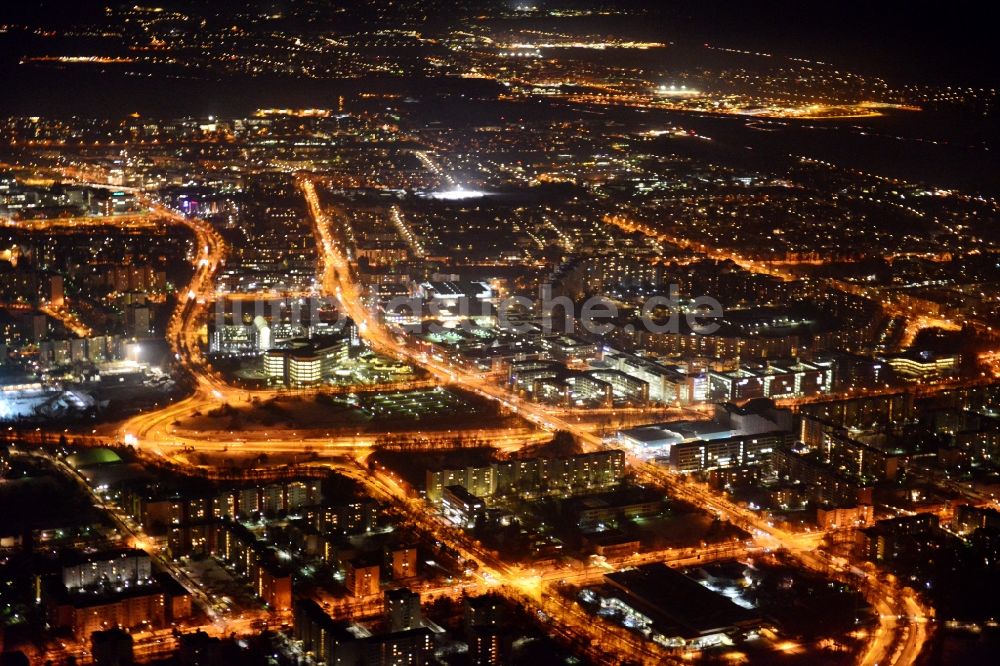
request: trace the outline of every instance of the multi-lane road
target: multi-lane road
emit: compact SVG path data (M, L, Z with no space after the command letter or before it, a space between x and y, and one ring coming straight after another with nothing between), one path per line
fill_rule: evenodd
M654 644L590 616L555 593L551 586L572 572L533 572L510 566L428 511L425 503L412 497L390 476L362 464L373 443L367 437L310 438L296 432L275 429L264 438L232 437L227 432L201 433L173 431L173 423L186 414L225 403L238 404L249 400L249 392L230 386L208 369L202 354L198 330L214 291L212 278L225 259L226 248L220 236L206 223L180 215L155 201L146 200L154 217L188 227L196 237L195 273L168 326L167 337L178 360L196 380L195 395L158 411L132 418L118 429L117 436L143 448L147 453L170 457L182 448L211 451L243 447L246 451L313 451L321 447L340 449L347 455L339 462L326 463L362 483L373 496L393 503L416 528L451 546L469 562L475 562L482 582L532 604L554 620L567 637L581 638L593 646L614 647L647 663L662 663L666 655ZM536 426L541 432L530 438L514 432L504 444L512 448L555 431L570 431L586 448L599 449L605 444L591 426L575 420L572 415L526 401L478 374L429 356L410 347L401 332L389 330L365 304L340 228L347 228L346 211L322 205L310 175L301 175L297 179L313 222L322 263L320 284L323 294L336 299L344 313L354 320L362 336L377 350L421 367L440 383L453 384L499 403ZM838 564L819 549L822 533L798 534L779 529L758 515L701 485L688 483L659 466L629 456L628 462L638 476L666 487L672 495L688 501L747 530L758 547L788 550L807 568L845 573L848 563ZM926 622L929 613L915 594L881 577L866 588L882 619L860 660L864 664L913 664L927 636ZM681 564L686 560L678 555L665 552L641 557ZM582 577L599 573L595 570L575 573Z
M300 177L299 184L312 215L323 256L323 284L326 292L335 296L369 341L383 351L421 366L442 381L456 384L487 398L499 401L512 410L547 431L568 431L592 449L604 446L602 439L591 431L547 408L521 399L479 375L435 359L412 349L397 335L384 327L366 306L353 275L347 252L333 228L334 222L321 205L315 186L308 177ZM697 484L685 483L663 468L630 456L629 462L639 475L667 488L673 496L689 501L749 531L760 544L768 548L782 548L795 555L804 566L823 571L831 570L830 561L821 561L815 553L824 534L818 532L799 534L780 529L755 513L736 505L723 496ZM906 664L914 662L926 638L925 622L929 613L914 594L883 581L872 598L879 610L880 625L860 663L867 664ZM517 588L525 589L523 577L494 566L491 574ZM562 607L561 620L593 638L574 613ZM646 655L649 647L645 646L632 654ZM343 211L333 208L334 215L345 215Z

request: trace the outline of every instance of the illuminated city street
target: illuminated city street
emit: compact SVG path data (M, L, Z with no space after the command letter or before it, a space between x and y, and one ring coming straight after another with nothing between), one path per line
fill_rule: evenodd
M0 25L0 69L8 86L0 130L0 665L447 666L734 664L909 666L994 664L1000 635L995 609L1000 583L1000 197L996 176L997 91L986 18L973 8L813 7L788 2L734 7L685 2L422 2L46 2L5 7Z

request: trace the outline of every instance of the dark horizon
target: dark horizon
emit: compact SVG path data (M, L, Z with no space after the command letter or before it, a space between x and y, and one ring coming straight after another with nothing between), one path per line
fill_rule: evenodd
M734 3L721 0L677 0L662 2L652 0L560 1L473 0L454 3L463 8L513 8L521 5L543 7L607 7L641 17L631 30L664 39L770 52L777 55L818 59L866 74L883 76L896 85L919 84L995 87L1000 81L1000 70L995 66L991 14L986 4L967 0L942 5L932 2L867 2L860 0L819 4L789 0L760 0L748 3ZM19 23L55 27L68 27L102 18L104 7L133 4L111 0L42 0L30 6L9 6L0 11L0 23ZM211 8L190 0L168 0L154 4L169 8L192 9L224 24L226 12L243 12L250 8L279 11L290 3L284 0L256 0L250 3L231 0L213 2ZM476 11L452 12L446 0L419 4L420 14L432 20L427 25L433 29L472 14ZM343 19L335 19L332 27L350 30L358 24L351 19L353 6L362 25L368 8L350 3L330 2L329 6L348 8ZM401 6L393 14L417 26L421 20ZM0 50L8 59L16 53ZM312 3L320 12L323 3Z

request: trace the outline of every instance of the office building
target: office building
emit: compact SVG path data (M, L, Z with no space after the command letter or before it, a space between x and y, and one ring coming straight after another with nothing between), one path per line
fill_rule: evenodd
M441 500L442 513L452 522L466 528L472 528L485 509L485 501L469 492L463 485L449 485L444 488Z

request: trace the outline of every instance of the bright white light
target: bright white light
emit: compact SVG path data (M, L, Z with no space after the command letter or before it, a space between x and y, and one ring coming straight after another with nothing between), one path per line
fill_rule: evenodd
M124 443L127 445L133 446L137 444L138 441L135 435L129 433L124 435Z
M440 192L431 193L429 196L434 199L445 200L458 200L476 198L488 196L487 192L476 190L469 190L459 187L454 189Z

